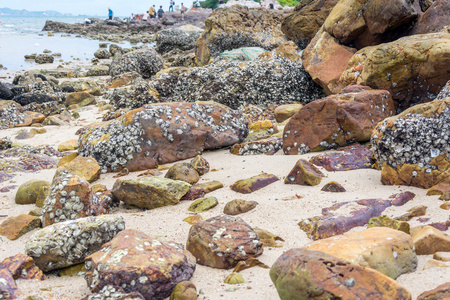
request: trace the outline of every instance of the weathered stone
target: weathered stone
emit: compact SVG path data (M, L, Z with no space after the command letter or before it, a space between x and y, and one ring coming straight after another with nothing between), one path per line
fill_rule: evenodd
M370 219L368 223L367 228L378 227L386 227L390 228L404 232L408 234L410 233L410 224L405 221L396 220L389 217L385 215L380 215L382 216L375 217Z
M311 243L305 246L306 249L314 251L320 251L347 261L353 264L374 269L394 279L403 274L415 271L417 266L417 260L412 239L409 234L393 229L383 227L375 227L366 230L333 237Z
M163 66L163 62L161 56L153 49L145 47L144 48L127 53L113 60L110 67L109 72L110 76L114 76L128 72L134 71L140 74L143 78L148 78L157 73Z
M245 281L242 275L242 274L235 272L230 273L232 274L226 275L228 276L224 279L224 283L229 284L240 284L245 283Z
M138 180L131 180L133 179L125 180L117 179L113 187L112 192L115 198L127 204L142 208L151 209L168 205L173 205L179 203L180 199L189 191L191 185L183 181L157 177L145 177Z
M443 267L450 268L450 262L446 262L433 259L426 262L423 268L423 270L425 270L438 267Z
M229 215L236 215L240 214L245 213L255 208L258 204L258 202L254 201L248 201L240 199L230 200L224 207L223 213Z
M94 57L98 58L99 59L107 59L111 57L111 54L107 49L101 48L94 52Z
M202 156L198 155L192 159L190 163L198 173L201 176L209 172L210 170L210 166L208 162Z
M411 296L409 292L398 284L392 279L377 271L350 263L345 260L335 257L325 253L303 249L291 249L286 252L275 262L270 271L270 277L276 288L281 299L331 299L335 298L350 299L401 299L410 300Z
M233 191L244 194L248 194L258 190L265 187L270 184L275 182L279 180L279 178L272 174L262 173L263 174L256 175L250 178L246 179L242 179L237 181L229 187L233 190Z
M373 133L371 140L374 151L374 156L382 167L381 180L384 185L406 185L427 188L450 179L450 157L448 153L448 136L450 136L450 98L446 98L414 106L396 116L386 119L378 124Z
M70 153L70 154L63 157L58 161L58 167L59 167L73 160L77 157L78 157L78 153L77 152L74 152Z
M20 237L28 232L41 227L41 222L40 218L33 216L25 214L21 214L15 217L10 217L4 221L0 225L0 235L6 236L9 240L14 240Z
M61 276L75 276L84 275L86 271L85 263L83 261L83 263L70 266L59 270L58 275Z
M177 28L170 28L159 31L156 38L156 51L161 54L166 53L174 49L179 49L183 51L189 50L195 48L196 42L203 30L201 28L193 26L184 26Z
M287 120L298 112L303 106L302 104L298 103L294 103L292 104L287 104L281 105L276 107L274 111L276 122L281 123Z
M321 191L332 192L346 192L345 188L340 184L334 181L333 181L326 184L322 187Z
M450 199L450 190L447 191L439 197L439 200L449 201Z
M314 186L320 184L321 180L324 175L321 171L312 164L304 159L299 159L294 167L286 177L284 181L285 184L294 184Z
M405 192L403 192L391 195L389 198L392 199L392 205L395 206L401 206L405 204L411 200L415 197L415 194L411 192L407 191Z
M449 298L450 296L450 282L437 286L435 289L424 292L418 296L417 300L444 300Z
M87 70L86 75L87 77L94 76L106 76L110 75L110 67L107 65L102 64L98 65L94 65Z
M192 282L188 281L182 281L176 285L171 295L169 300L196 300L197 298L197 292L196 287Z
M45 116L41 114L25 111L23 107L18 103L14 101L10 100L0 100L0 129L3 129L17 127L28 126L34 123L38 123L42 122Z
M35 58L35 62L39 64L52 63L54 62L54 57L52 55L44 54L38 54Z
M109 82L108 80L109 85L108 88L111 89L131 85L138 79L142 78L140 74L134 71L130 72L128 72L114 76Z
M199 174L195 169L190 163L176 163L168 170L165 176L165 178L184 181L192 185L198 182L199 180Z
M421 34L432 33L440 31L444 29L450 22L450 3L446 0L419 0L420 3L427 2L429 3L428 6L424 14L422 14L414 25L409 34Z
M430 226L424 226L412 232L412 237L417 255L426 255L433 254L437 252L450 252L450 237L442 231Z
M41 217L42 215L42 209L40 208L36 208L32 210L30 210L28 214L31 216Z
M282 247L276 242L279 241L284 242L284 239L272 233L257 227L255 228L254 229L256 233L257 233L259 237L261 242L262 242L264 247Z
M94 293L90 295L85 298L82 299L85 300L106 300L104 299L113 300L145 300L145 298L138 292L133 292L129 293L125 292L123 288L111 285L105 285L98 293Z
M15 203L18 204L35 204L40 193L40 189L43 187L49 187L50 183L46 180L32 179L22 184L17 191L16 195L15 196Z
M434 252L433 259L435 259L437 260L449 262L450 260L450 252L436 252L435 254Z
M230 153L237 155L253 155L266 154L271 155L282 149L282 138L270 137L268 138L250 142L246 142L239 144L234 144L230 150Z
M183 221L189 223L187 224L193 225L199 222L206 220L204 217L199 214L195 214L195 215L190 216L183 219Z
M73 89L68 92L83 92L83 91L87 92L92 95L96 96L100 96L102 94L99 86L95 80L91 79L90 79L85 80L65 81L59 85L63 88L67 88L69 87Z
M284 128L283 139L283 149L285 154L302 154L312 151L320 151L335 148L339 146L346 146L358 142L365 142L369 141L376 124L386 118L395 114L395 105L389 92L384 90L373 90L369 87L365 86L350 86L343 89L340 94L329 96L325 98L311 102L303 107L297 114L292 117Z
M431 196L432 195L442 195L446 193L448 191L450 191L450 180L436 184L438 185L436 185L432 186L427 192L427 195Z
M415 217L422 216L426 214L427 207L422 205L418 205L420 206L416 206L408 210L408 212L400 216L395 218L396 220L403 221L408 221Z
M189 206L188 210L192 212L199 213L204 212L218 205L218 201L217 198L213 197L208 197L204 198L201 198L196 200Z
M95 181L100 178L100 173L101 169L100 166L94 158L88 157L76 156L74 159L64 164L58 168L58 170L63 169L67 170L69 172L77 175L91 183Z
M69 109L73 109L85 106L92 104L95 104L95 97L93 96L87 92L73 92L75 93L70 93L68 94L66 99L65 104Z
M66 151L70 151L75 150L78 148L78 139L73 139L66 141L58 145L58 151L62 152Z
M195 224L190 229L186 247L196 258L198 263L204 265L220 269L228 269L234 267L239 261L254 257L261 255L263 251L262 244L259 240L258 236L250 226L239 217L234 217L221 215Z
M175 244L168 244L160 242L137 230L126 230L121 232L110 241L102 246L100 250L86 258L86 267L88 271L85 276L88 286L92 292L100 292L106 285L118 286L122 287L125 292L138 292L146 299L163 299L169 296L172 292L177 284L183 281L189 280L195 269L196 265L194 257L187 251Z
M367 148L359 144L355 144L343 148L339 148L337 153L332 152L315 156L309 159L310 162L316 165L324 168L328 171L343 171L359 169L367 168L371 168L373 162L371 158L373 154L373 152Z
M244 140L244 142L251 142L260 140L268 138L277 133L278 133L278 128L276 124L270 120L259 120L249 125L249 134Z
M450 201L448 201L446 202L441 205L440 204L440 208L447 210L450 210Z
M36 135L35 134L30 132L30 131L23 129L19 131L18 130L16 137L17 140L31 139L32 138Z

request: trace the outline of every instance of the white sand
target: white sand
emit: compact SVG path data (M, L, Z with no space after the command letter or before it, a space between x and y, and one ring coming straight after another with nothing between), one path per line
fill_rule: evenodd
M385 186L380 183L380 171L369 169L339 172L328 172L322 169L326 176L320 185L313 187L294 185L284 185L283 180L299 158L310 158L318 153L297 156L285 156L281 151L275 155L237 156L230 154L228 150L207 151L203 155L215 171L201 176L200 183L212 180L221 181L225 187L208 194L219 199L219 205L201 215L207 218L221 214L226 203L234 199L255 200L260 204L253 210L240 216L253 227L259 227L282 237L285 241L280 248L265 248L259 259L270 267L285 250L303 246L311 241L296 224L303 219L319 215L323 207L327 207L339 202L370 198L387 198L394 193L410 191L416 194L415 199L400 207L389 207L384 213L392 217L401 215L411 208L418 205L425 205L429 208L425 217L429 217L431 222L447 221L449 215L448 211L438 208L442 203L437 196L426 196L426 190L403 186ZM232 270L219 270L198 265L192 280L200 294L199 299L279 299L276 290L269 277L269 270L257 267L241 271L246 283L239 285L229 285L222 283L225 277ZM186 210L192 201L185 201L180 204L146 211L139 209L126 209L121 206L117 213L124 217L127 229L138 229L163 241L173 241L185 244L190 226L181 220L192 214ZM59 277L50 274L44 282L17 280L24 299L27 295L38 295L48 299L79 299L90 293L83 277ZM90 106L80 111L82 121L73 121L70 126L45 126L47 132L26 140L14 140L15 133L24 128L15 128L0 131L0 137L9 136L15 141L36 146L46 144L57 147L59 143L78 137L74 134L81 126L98 121L101 116L95 107ZM397 281L412 293L414 299L421 293L449 281L450 277L450 268L436 268L422 271L423 265L432 256L419 256L419 265L416 272L400 276ZM262 172L275 174L281 180L249 195L238 194L228 187L237 180L257 175ZM15 216L21 213L27 213L36 207L32 205L16 205L14 199L17 188L9 192L0 194L0 215ZM24 245L33 232L29 232L13 242L1 236L0 261L7 257L24 252ZM6 182L0 183L0 188L12 185L19 185L31 179L45 179L51 182L55 169L31 173L23 173ZM320 191L324 184L334 180L342 184L347 189L346 193L329 193ZM112 174L103 174L97 183L105 184L110 190L115 181ZM409 222L411 226L424 225L414 218ZM136 178L141 172L135 172L121 178ZM351 230L354 231L365 230L362 226ZM0 217L0 222L4 221L7 217Z

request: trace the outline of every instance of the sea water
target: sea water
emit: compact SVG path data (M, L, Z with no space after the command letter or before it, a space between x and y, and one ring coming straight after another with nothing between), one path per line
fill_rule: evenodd
M23 70L34 64L34 60L25 60L24 56L34 53L41 54L46 48L54 53L61 53L61 57L55 57L55 62L61 59L65 61L76 58L84 60L94 58L93 54L99 47L101 41L83 38L77 38L74 34L63 37L64 33L55 33L53 37L49 37L46 32L41 31L47 20L57 21L72 24L79 23L83 23L85 16L80 17L66 16L62 17L34 16L10 16L0 15L0 20L3 25L0 25L0 63L5 69L0 69L0 73L11 72ZM129 43L118 44L122 47L131 47Z

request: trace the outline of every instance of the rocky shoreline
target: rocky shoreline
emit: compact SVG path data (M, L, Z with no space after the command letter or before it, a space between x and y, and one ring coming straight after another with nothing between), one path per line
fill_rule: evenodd
M168 13L162 22L130 23L119 20L95 20L88 26L47 21L44 31L83 35L101 41L144 43L130 49L102 42L91 61L58 62L49 52L38 55L39 64L0 83L0 299L243 299L250 297L261 299L443 299L450 296L450 217L450 15L438 11L450 11L449 1L377 1L301 1L294 10L236 5L228 5L213 12L201 9L188 12L183 23L178 13Z

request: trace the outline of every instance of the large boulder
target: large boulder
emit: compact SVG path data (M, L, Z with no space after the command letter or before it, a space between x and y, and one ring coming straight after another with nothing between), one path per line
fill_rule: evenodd
M52 63L54 62L54 57L52 55L48 54L38 54L35 59L35 62L39 64Z
M119 233L110 241L102 246L100 250L86 258L86 264L87 272L85 276L89 289L94 293L99 292L106 286L119 286L127 293L138 292L146 299L162 300L170 295L177 284L190 279L195 270L196 265L195 258L187 251L175 244L162 243L137 230L126 230Z
M82 218L54 224L46 227L38 231L31 236L26 243L25 248L25 252L32 257L38 267L44 271L48 271L69 266L83 262L86 257L99 250L103 244L111 240L119 232L125 229L125 224L121 216L105 215L103 216Z
M248 121L240 112L232 110L225 106L212 102L201 102L197 103L168 103L149 105L131 111L119 118L111 121L93 125L86 127L80 135L78 151L80 155L94 157L105 172L109 169L115 171L126 167L129 171L144 170L154 167L158 165L194 157L204 150L228 146L242 141L248 133Z
M42 122L45 118L45 116L39 113L37 113L26 111L24 109L20 104L14 101L10 100L0 100L0 129L12 128L15 127L28 126L34 123Z
M196 60L199 65L205 65L210 62L210 58L214 58L224 51L242 47L261 47L265 49L270 50L278 46L287 40L281 30L281 23L284 17L284 11L269 10L262 8L250 8L239 5L235 5L215 11L205 22L205 28L196 45Z
M128 72L134 71L138 73L144 77L144 78L148 78L154 75L162 68L163 62L161 57L155 50L148 48L143 48L125 54L113 60L110 66L109 72L111 76L114 76Z
M389 118L378 124L373 133L371 140L374 151L374 155L382 169L381 180L383 184L392 185L407 185L427 188L450 179L450 151L448 146L450 141L450 98L445 98L412 107L399 115Z
M296 6L293 12L290 14L283 20L281 28L282 32L290 39L296 42L301 48L305 48L307 45L319 30L333 8L337 4L339 0L301 0Z
M415 272L417 265L417 258L414 249L413 241L410 235L400 231L384 227L375 227L363 231L346 234L317 241L307 245L305 248L309 250L323 252L348 261L357 265L374 269L394 279L404 273Z
M156 40L156 51L161 54L166 53L174 49L179 49L184 51L194 49L198 38L199 38L203 30L200 28L193 26L186 25L178 28L171 28L163 30L158 32Z
M245 222L239 217L233 217L225 215L220 215L195 224L190 229L187 242L186 247L196 258L199 264L221 269L229 269L235 266L238 262L259 256L263 253L263 246L259 239L258 234Z
M272 281L277 289L279 295L282 300L295 299L398 299L411 300L411 294L394 280L377 271L350 263L343 259L337 258L328 254L321 252L302 249L291 249L280 256L271 268L270 275Z
M410 33L411 35L416 34L420 34L431 33L440 31L450 24L450 1L446 0L435 0L437 1L432 1L431 6L427 8L424 14L422 14L415 24ZM431 2L430 0L425 2Z
M376 89L388 90L392 96L399 104L399 110L404 110L411 106L433 100L448 80L448 75L450 71L450 33L438 33L408 36L389 43L381 44L377 46L367 47L358 51L350 60L346 69L340 77L340 81L343 86L354 84L366 85Z
M349 86L342 90L341 94L334 95L318 100L312 102L302 107L300 111L290 119L284 129L283 138L283 147L284 153L293 155L305 153L311 151L320 151L341 146L345 146L357 142L365 142L369 141L373 130L377 123L394 114L395 112L395 106L390 93L384 90L374 90L365 86Z

